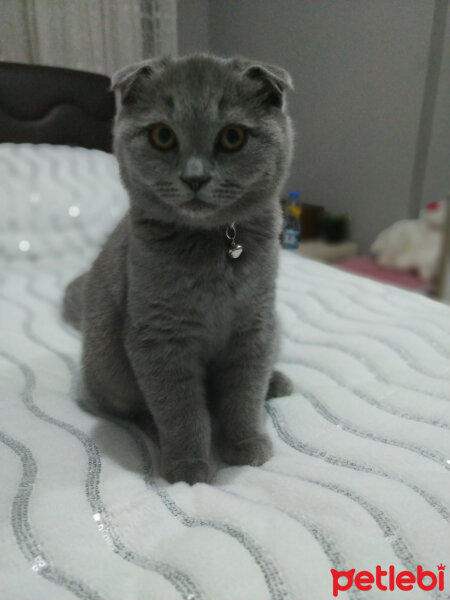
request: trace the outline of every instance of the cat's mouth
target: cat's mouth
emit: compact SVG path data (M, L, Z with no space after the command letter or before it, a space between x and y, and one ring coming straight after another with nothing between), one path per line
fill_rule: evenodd
M196 195L192 199L182 204L180 208L188 210L194 212L200 212L211 211L215 209L216 207L210 203L200 199Z

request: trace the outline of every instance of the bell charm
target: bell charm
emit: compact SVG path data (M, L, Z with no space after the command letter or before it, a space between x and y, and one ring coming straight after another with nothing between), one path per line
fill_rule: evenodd
M228 250L228 256L233 259L235 259L239 258L243 251L243 247L239 244L233 244Z
M232 259L238 259L241 255L243 251L243 245L237 244L235 240L236 236L236 227L234 222L227 227L225 234L227 239L229 243L229 247L227 251L228 257Z

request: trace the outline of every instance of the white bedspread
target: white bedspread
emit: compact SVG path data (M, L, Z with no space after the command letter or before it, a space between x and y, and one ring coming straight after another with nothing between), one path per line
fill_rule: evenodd
M450 309L430 300L343 273L282 251L277 303L284 330L279 365L295 382L295 394L267 403L267 425L275 447L275 456L261 468L222 466L211 485L169 485L157 475L158 453L148 438L130 423L101 419L83 412L73 400L73 387L79 363L80 337L60 320L60 301L65 283L88 266L100 243L124 210L126 202L114 158L100 152L60 147L2 144L0 148L0 470L0 599L5 600L62 600L73 598L108 600L332 600L332 569L375 572L375 565L413 571L420 565L436 573L438 563L450 564ZM447 572L446 591L380 591L360 592L354 586L338 598L450 598L450 576Z

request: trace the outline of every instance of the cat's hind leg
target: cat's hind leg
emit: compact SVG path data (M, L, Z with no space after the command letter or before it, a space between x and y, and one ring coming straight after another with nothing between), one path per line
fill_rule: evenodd
M91 412L98 413L108 413L119 417L134 418L147 411L143 395L139 388L134 374L116 329L114 333L110 331L107 337L98 332L85 332L83 355L83 380L80 390L79 401L82 406Z
M274 370L272 373L270 380L266 397L266 400L291 395L293 392L293 386L292 382L289 377L280 371Z
M83 289L86 277L86 273L79 276L70 282L66 288L64 295L62 313L64 319L76 329L81 330L81 324L83 313Z

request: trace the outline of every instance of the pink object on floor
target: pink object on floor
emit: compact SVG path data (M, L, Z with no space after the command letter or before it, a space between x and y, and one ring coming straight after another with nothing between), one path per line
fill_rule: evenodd
M432 288L431 282L423 279L412 272L379 265L372 256L355 256L333 263L333 265L345 271L409 290L412 291L425 293Z

